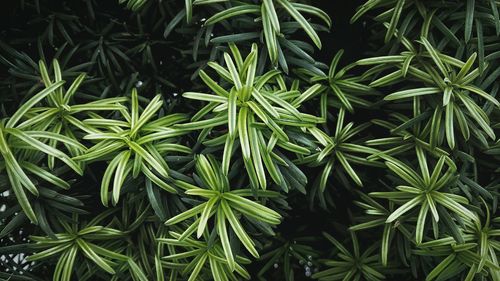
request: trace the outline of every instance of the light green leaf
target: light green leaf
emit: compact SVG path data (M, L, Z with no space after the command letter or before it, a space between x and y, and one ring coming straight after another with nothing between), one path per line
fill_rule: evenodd
M385 222L390 223L397 219L404 214L412 209L418 205L422 203L422 196L417 196L415 197L398 208L393 212L391 214L387 219Z
M63 85L66 81L60 81L49 86L44 89L22 104L11 117L7 122L5 126L7 128L13 128L17 123L26 113L30 109L44 98L52 93L57 89Z
M314 29L311 25L299 12L288 0L276 0L299 24L304 30L318 48L321 49L322 46L321 41L319 37Z
M433 94L440 93L441 91L439 88L435 87L429 87L427 88L419 88L400 91L391 94L385 97L384 96L384 100L395 100L408 98L418 96Z

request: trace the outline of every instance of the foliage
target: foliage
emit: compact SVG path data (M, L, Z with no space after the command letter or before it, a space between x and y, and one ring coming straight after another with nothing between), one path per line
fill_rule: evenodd
M304 280L499 280L500 222L498 216L500 145L500 105L498 98L500 87L500 3L494 0L436 1L398 0L332 1L282 0L202 0L168 1L155 0L75 1L17 0L7 7L6 26L0 37L0 280ZM364 43L354 48L347 43L360 38Z

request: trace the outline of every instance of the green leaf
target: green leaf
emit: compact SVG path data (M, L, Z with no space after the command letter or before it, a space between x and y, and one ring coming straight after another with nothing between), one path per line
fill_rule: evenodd
M31 180L26 174L10 151L7 151L7 153L1 153L5 160L5 165L10 180L13 187L17 186L17 185L26 187L33 195L38 196L39 192ZM22 188L17 189L20 203L25 202L24 206L29 206L27 198ZM2 134L0 134L0 140L4 139L3 138ZM29 210L32 212L31 208L25 210ZM31 218L29 214L26 215ZM12 181L15 179L14 184Z
M185 3L186 21L187 23L191 23L192 19L192 13L193 15L192 6L192 1L194 0L186 0L184 1ZM140 2L142 2L141 0Z
M406 57L401 55L395 55L391 56L387 56L373 57L363 59L356 61L355 65L362 65L383 64L402 63L405 61Z
M113 190L112 195L113 195L112 199L114 206L119 200L119 199L121 188L127 176L130 171L130 169L127 169L127 164L129 164L129 159L131 155L130 149L119 154L116 158L119 158L116 168L115 175L113 183ZM129 168L133 166L129 165Z
M265 9L264 9L266 14L269 18L273 29L276 33L280 33L280 25L277 13L273 3L273 0L263 0L262 6L265 6Z
M133 259L129 258L127 261L130 268L130 270L132 274L135 278L137 280L143 281L147 281L150 279L148 279L143 271L137 264Z
M421 88L405 90L396 92L384 97L384 100L395 100L408 98L418 96L433 94L440 93L441 91L439 88L435 87L430 87L426 88Z
M292 5L299 11L304 13L308 13L317 17L324 21L327 25L328 28L331 28L332 24L332 21L328 14L319 8L314 6L295 2L292 2Z
M419 176L411 169L400 161L391 160L386 162L387 167L400 177L405 181L415 187L418 187L423 185L423 183Z
M402 11L405 3L405 0L398 0L396 3L392 12L391 21L390 19L389 27L386 33L384 41L386 43L388 43L391 38L394 34L395 31L397 27L398 22L401 16Z
M438 52L425 37L421 37L421 41L427 51L438 68L444 77L448 77L448 69L441 59L439 54Z
M245 247L255 258L259 258L259 254L255 248L255 244L245 231L239 221L234 214L226 200L221 200L220 204L224 213L236 235Z
M228 104L228 122L229 138L233 139L235 135L236 130L237 118L237 91L233 90L232 90L229 95Z
M448 209L456 213L465 219L468 219L474 222L475 221L477 220L477 216L469 210L452 199L440 193L434 192L431 194L435 201L439 203Z
M69 183L54 175L48 171L40 167L29 162L23 162L21 164L26 170L32 173L46 181L59 187L63 189L67 189L71 188Z
M73 245L69 243L63 243L58 245L57 245L48 249L29 256L28 258L27 256L27 261L35 261L43 259L45 259L58 253L65 250Z
M422 196L416 196L416 197L407 202L401 206L393 212L391 214L386 220L387 223L390 223L397 219L404 214L412 209L418 205L422 203Z
M74 269L74 264L76 259L77 251L77 247L78 246L74 245L68 250L70 251L66 251L67 255L68 256L64 258L65 264L63 267L63 270L61 280L67 281L71 281L71 276Z
M168 176L167 168L165 167L159 162L148 152L146 150L136 143L132 141L128 142L129 147L139 156L143 159L155 170L162 176L167 178Z
M415 229L416 235L415 240L417 244L421 244L421 243L423 239L425 223L427 216L427 215L429 208L428 201L423 201L419 213L417 220L416 227L416 231Z
M276 31L273 25L269 16L270 11L268 11L267 5L264 3L261 7L262 21L265 41L269 56L272 64L276 65L278 58L278 45L276 35Z
M276 0L276 2L282 6L299 24L304 30L318 48L321 49L322 46L321 41L319 37L316 32L311 25L298 11L288 0Z
M450 265L454 260L457 254L453 253L441 261L427 276L425 280L428 281L430 281L434 279Z
M453 102L450 102L445 108L445 129L447 141L450 148L453 149L455 146L454 129L454 125L453 120L454 122L454 117L453 110L454 106Z
M342 152L338 152L337 150L336 155L336 156L346 171L349 175L354 181L358 186L363 186L363 185L359 177L352 167L351 166Z
M265 111L269 113L272 117L277 118L281 117L280 116L276 109L272 107L270 103L263 97L261 93L259 93L255 88L252 93L252 95L255 99Z
M225 124L227 124L228 121L227 116L220 116L209 119L181 124L176 124L172 127L184 130L198 130L207 128L211 128Z
M234 271L235 267L235 262L233 254L231 249L231 245L229 240L228 233L226 227L225 215L223 211L219 211L218 213L217 211L217 220L216 224L217 228L217 231L221 240L226 259L227 260L230 271Z
M86 73L82 73L74 80L69 89L65 92L63 103L67 104L70 100L73 97L83 81L86 77Z
M287 111L298 119L301 120L303 119L299 111L294 107L284 100L275 95L265 93L267 94L263 94L264 97L269 100L278 105Z
M158 177L153 173L149 167L148 167L141 161L139 165L139 171L142 171L147 178L149 179L161 188L168 192L173 193L173 194L177 193L177 190L173 187ZM140 159L140 157L137 157L133 160L137 159ZM132 167L132 171L133 169L135 167Z
M76 162L69 158L66 154L61 151L46 144L36 139L24 132L20 130L13 128L8 129L4 130L29 145L36 149L61 160L76 172L81 175L83 172L80 166Z
M477 56L477 53L474 52L468 59L466 62L462 67L456 77L456 80L460 83L461 83L464 77L468 74L470 69L474 63Z
M439 220L439 215L436 206L432 197L429 193L426 193L426 199L429 206L435 222L438 222Z
M242 153L245 160L249 160L251 156L250 146L249 141L248 129L247 125L248 121L248 108L244 107L240 109L238 119L238 127L239 137L241 145Z
M214 95L210 94L199 93L195 92L184 92L182 96L186 98L199 100L211 102L224 103L228 102L228 99L224 97Z
M381 253L381 261L384 266L388 265L388 260L390 244L391 235L392 229L392 225L385 222L384 229L382 236Z
M220 86L213 80L202 70L200 70L199 75L200 77L209 88L216 94L222 97L227 97L230 95L229 94L225 89Z
M254 125L254 120L253 116L249 116L249 121L250 123L248 127L248 134L250 149L254 167L256 172L259 184L261 188L266 189L267 184L266 180L266 176L263 165L262 161L260 148L258 135L257 130Z
M102 202L104 206L108 206L109 198L109 187L112 176L116 169L116 168L126 151L122 152L114 158L112 160L107 167L104 173L103 177L101 181L101 202Z
M224 175L227 175L229 171L230 164L232 153L233 153L234 139L233 139L228 136L226 136L226 140L224 146L223 156L222 163L222 171Z
M253 43L252 46L250 54L248 55L242 68L242 72L246 70L247 74L246 80L245 83L246 88L251 89L254 85L256 72L257 68L257 64L258 48L257 44ZM247 96L246 94L245 97Z
M25 102L20 106L7 122L5 126L7 128L13 128L17 123L28 111L30 109L47 96L54 92L57 89L63 85L66 81L60 81L47 87L43 90L36 94L31 98Z
M203 203L191 209L181 213L169 219L164 223L167 225L173 225L192 217L202 212L205 207L205 205L208 203Z
M326 185L332 169L333 168L334 160L332 159L328 161L323 170L321 175L319 188L320 192L324 192L325 188L326 190Z
M223 197L229 201L230 205L235 207L245 214L253 217L267 222L271 224L279 224L281 216L277 212L262 205L245 198L227 192L223 194Z
M500 107L500 102L494 97L493 97L484 91L474 86L464 85L465 86L461 86L461 88L467 90L480 96L494 104L495 106Z
M130 134L131 136L135 136L138 131L145 125L147 121L151 119L158 110L163 106L163 102L161 99L161 95L156 95L149 103L143 111L137 121L137 122L131 124L131 129Z
M233 61L228 53L224 53L224 59L225 61L233 82L235 86L238 91L242 91L241 90L243 86L238 72L236 67L233 62Z
M197 238L200 238L203 234L208 222L208 220L212 214L212 209L214 206L219 200L217 196L214 196L208 200L201 214L200 221L198 225L197 232ZM215 211L218 213L221 211Z
M464 36L466 44L470 39L472 34L472 27L474 19L474 14L475 0L467 0L466 5L465 19Z
M196 170L198 174L208 185L212 190L216 191L220 190L219 182L217 178L216 172L206 157L202 154L197 156L196 169Z
M197 261L197 262L189 277L188 281L193 281L198 280L197 278L199 275L202 269L209 254L207 253L205 253L200 256L200 257Z
M490 127L488 123L489 123L482 115L481 111L482 111L470 98L466 96L461 93L457 93L458 96L465 106L470 114L477 122L482 129L487 133L490 138L495 139L495 134L491 127Z
M77 238L76 241L79 247L88 258L105 271L111 274L115 274L115 272L113 268L103 259L94 252L85 241L80 238Z
M226 9L214 15L208 19L206 20L205 24L207 25L211 25L221 21L227 19L241 15L250 13L259 14L261 8L257 5L239 5L241 6L237 6L227 9Z

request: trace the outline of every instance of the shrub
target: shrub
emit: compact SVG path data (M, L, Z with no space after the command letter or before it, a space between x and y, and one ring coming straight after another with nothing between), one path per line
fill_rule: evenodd
M341 3L300 0L169 0L69 1L27 0L9 2L0 44L0 156L0 280L310 280L499 280L500 225L498 202L500 186L499 94L500 82L500 3L494 0L438 1L396 0L345 1Z

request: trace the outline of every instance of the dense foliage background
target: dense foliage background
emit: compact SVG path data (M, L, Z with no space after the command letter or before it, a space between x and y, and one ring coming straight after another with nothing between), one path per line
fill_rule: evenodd
M500 224L498 205L500 182L500 120L498 96L500 84L499 0L435 0L302 1L286 0L76 0L72 1L16 0L3 5L0 55L0 280L463 280L499 280Z

